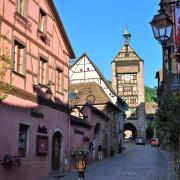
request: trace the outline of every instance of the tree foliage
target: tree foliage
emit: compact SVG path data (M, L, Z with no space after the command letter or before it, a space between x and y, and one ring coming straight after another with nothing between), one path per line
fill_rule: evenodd
M147 86L145 86L145 102L153 102L154 100L153 101L152 97L156 97L156 89L155 88L151 88Z
M7 48L0 51L1 52L0 55L0 100L2 100L6 98L12 89L12 86L8 84L7 85L4 81L5 76L7 72L11 67L10 62L10 56Z
M180 130L180 95L178 94L174 93L164 98L159 103L159 110L157 114L157 119L155 123L156 131L157 129L157 134L163 144L171 145L175 145L178 144L179 140Z

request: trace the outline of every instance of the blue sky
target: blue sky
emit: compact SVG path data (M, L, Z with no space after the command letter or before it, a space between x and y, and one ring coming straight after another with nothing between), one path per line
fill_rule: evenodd
M131 46L144 61L144 66L145 84L151 87L158 86L155 77L155 73L157 69L161 68L162 62L162 51L161 47L155 39L154 39L150 24L149 23L157 12L158 8L159 0L137 0L139 1L131 0L126 1L124 0L54 0L60 16L77 58L81 56L85 52L98 67L104 75L107 80L111 80L111 62L123 46L124 42L122 35L125 29L126 23L131 34Z

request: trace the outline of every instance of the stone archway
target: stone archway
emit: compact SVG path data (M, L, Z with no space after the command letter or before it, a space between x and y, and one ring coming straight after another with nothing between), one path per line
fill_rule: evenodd
M52 154L51 159L52 167L52 171L59 171L60 169L61 152L62 144L62 134L59 132L55 132L52 139Z
M132 137L134 140L137 136L137 130L135 126L136 125L134 125L131 123L126 123L125 125L124 132L128 131L132 132Z

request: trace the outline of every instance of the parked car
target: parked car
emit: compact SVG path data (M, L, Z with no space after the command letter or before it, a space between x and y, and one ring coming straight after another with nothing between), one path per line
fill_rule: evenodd
M141 136L138 136L135 141L138 146L138 144L145 145L146 143L145 138Z
M157 138L152 138L151 141L151 147L158 147L159 146L159 142Z

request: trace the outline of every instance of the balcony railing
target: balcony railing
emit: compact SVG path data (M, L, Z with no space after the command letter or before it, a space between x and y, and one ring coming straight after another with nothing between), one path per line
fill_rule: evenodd
M180 91L180 74L169 74L166 83L167 81L167 88L166 88L168 92L175 92Z

